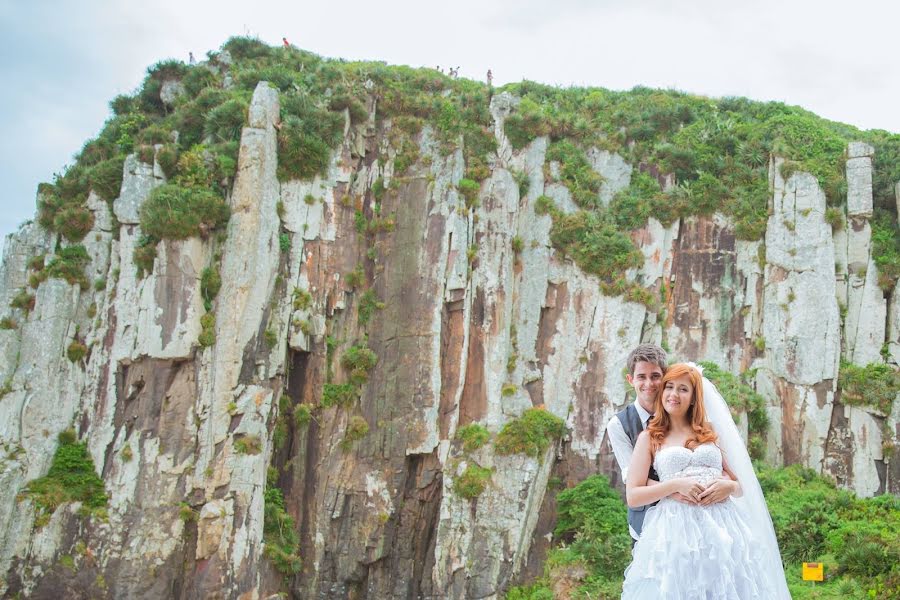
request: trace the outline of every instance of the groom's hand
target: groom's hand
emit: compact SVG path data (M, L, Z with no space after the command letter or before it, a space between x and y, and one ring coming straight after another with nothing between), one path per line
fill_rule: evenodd
M735 488L735 482L730 479L716 479L704 490L699 494L699 505L706 506L724 501L730 497Z
M674 492L674 493L670 495L671 498L680 502L687 504L696 505L697 502L686 496L678 492Z

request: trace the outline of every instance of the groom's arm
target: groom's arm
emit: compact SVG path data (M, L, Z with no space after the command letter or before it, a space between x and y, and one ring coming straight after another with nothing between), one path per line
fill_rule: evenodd
M623 483L627 483L628 472L633 452L633 447L630 440L617 416L614 415L607 424L607 431L614 455L622 476ZM646 485L653 485L659 483L655 480L649 478Z

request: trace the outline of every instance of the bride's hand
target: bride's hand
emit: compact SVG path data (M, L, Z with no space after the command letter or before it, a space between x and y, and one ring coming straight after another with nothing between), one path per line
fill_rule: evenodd
M706 506L721 502L729 498L735 489L736 482L729 479L715 479L699 496L699 505Z
M704 491L704 486L700 483L698 479L694 477L683 477L675 480L675 492L679 493L690 501L695 502L699 502L701 493Z

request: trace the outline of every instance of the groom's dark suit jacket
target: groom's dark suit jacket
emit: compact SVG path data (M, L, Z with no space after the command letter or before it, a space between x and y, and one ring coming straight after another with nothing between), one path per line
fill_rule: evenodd
M639 435L643 430L641 419L633 403L631 403L616 415L622 425L625 432L634 447ZM632 529L640 536L644 519L646 508L655 505L656 503L650 505L633 508L628 508L628 522ZM650 469L647 478L659 481L659 478L651 463Z

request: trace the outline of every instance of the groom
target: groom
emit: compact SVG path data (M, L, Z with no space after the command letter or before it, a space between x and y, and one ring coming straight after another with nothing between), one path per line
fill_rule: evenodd
M612 449L621 472L623 483L627 481L628 469L636 440L639 434L645 429L654 409L655 399L664 374L667 369L667 354L661 347L653 344L641 344L630 353L626 362L627 370L626 379L634 389L636 397L635 401L613 416L607 424L607 430ZM636 541L640 536L646 509L651 505L628 509L628 523L631 536ZM719 494L717 490L710 489L710 499L706 502L720 502L728 498L728 494ZM648 474L648 485L658 484L658 476L652 464ZM678 501L693 503L691 499L676 493L670 496Z
M611 418L607 425L607 431L614 455L619 466L623 482L627 481L628 469L636 440L639 434L645 429L654 409L654 403L663 376L667 368L667 354L661 347L653 344L640 344L629 354L626 362L627 370L626 379L633 388L637 399ZM646 506L634 508L629 507L627 516L630 534L635 541L640 537ZM658 476L652 465L648 474L648 485L658 483Z

